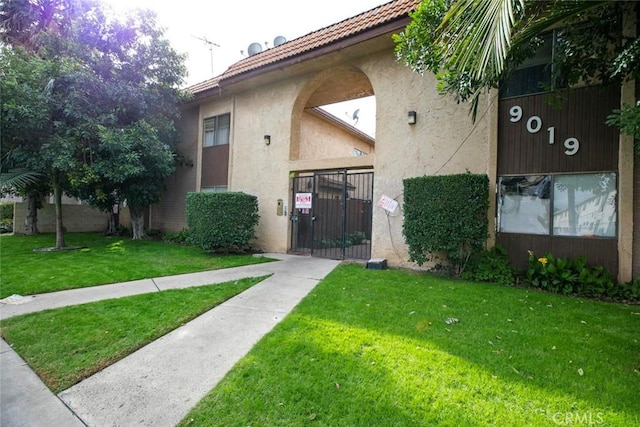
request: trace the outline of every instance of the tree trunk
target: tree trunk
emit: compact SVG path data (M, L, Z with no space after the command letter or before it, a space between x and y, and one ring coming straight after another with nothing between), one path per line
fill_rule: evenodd
M133 236L133 240L144 239L146 236L144 229L144 209L138 208L134 208L133 206L129 206L131 218Z
M119 219L119 208L120 208L118 203L113 205L111 210L109 214L108 228L105 234L108 235L118 235Z
M24 229L24 235L35 235L39 234L37 223L38 197L36 194L29 194L27 198L27 206L25 218Z
M53 182L53 189L55 204L56 228L56 242L55 249L61 249L65 247L64 236L64 231L62 217L62 192L61 185L57 182Z
M117 230L115 214L112 211L109 216L108 226L106 232L105 230L105 235L110 236L116 235L117 234Z

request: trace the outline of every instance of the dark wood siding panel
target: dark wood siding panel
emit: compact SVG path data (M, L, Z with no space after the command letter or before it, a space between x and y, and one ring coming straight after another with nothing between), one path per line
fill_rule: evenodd
M533 95L501 100L499 106L499 128L498 171L499 175L574 172L617 171L618 140L619 136L617 129L605 124L606 118L613 108L618 108L620 100L619 88L588 87L566 91L554 98L549 94ZM570 156L565 154L564 140L571 137L577 138L581 144L577 154ZM534 134L527 131L527 123L534 116L540 117L542 124L540 130ZM510 109L516 105L522 107L522 117L516 124L510 121ZM549 144L549 127L554 127L554 145Z
M591 266L605 266L616 278L618 271L617 240L613 239L603 239L550 236L500 233L496 236L496 242L504 246L510 256L513 268L523 272L527 269L528 251L532 250L537 257L543 257L548 251L556 257L566 257L574 259L579 255L584 255L587 260L587 264Z
M224 186L228 184L229 147L229 144L210 147L203 148L202 169L202 176L201 187Z

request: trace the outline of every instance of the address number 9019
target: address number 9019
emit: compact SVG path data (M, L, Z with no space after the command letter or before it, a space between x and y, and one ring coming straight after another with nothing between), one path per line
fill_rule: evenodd
M580 143L578 139L574 137L570 137L564 140L563 145L565 149L564 154L569 156L573 156L579 151ZM543 120L538 116L535 115L528 118L526 122L526 128L529 133L534 134L538 133L543 128ZM509 111L510 117L510 122L517 123L523 118L523 112L522 107L516 105L511 107ZM552 146L555 142L555 127L552 126L547 128L548 138L548 143Z

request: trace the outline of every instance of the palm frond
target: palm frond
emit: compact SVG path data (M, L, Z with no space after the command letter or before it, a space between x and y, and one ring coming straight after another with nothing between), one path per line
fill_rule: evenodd
M504 69L506 60L511 46L512 33L516 20L514 9L524 10L524 0L458 0L452 6L440 25L441 35L440 42L450 46L446 53L454 68L460 71L471 71L474 78L479 79L491 68L494 75L501 73Z
M454 69L460 72L468 72L476 79L482 79L488 76L498 76L505 70L509 52L516 47L529 43L533 37L552 27L608 2L604 0L552 1L526 2L522 0L458 0L451 7L439 27L440 33L439 43L449 47L445 51L445 55Z
M4 191L7 189L15 189L20 190L30 185L35 184L43 180L44 174L25 169L16 169L5 173L0 174L0 188Z

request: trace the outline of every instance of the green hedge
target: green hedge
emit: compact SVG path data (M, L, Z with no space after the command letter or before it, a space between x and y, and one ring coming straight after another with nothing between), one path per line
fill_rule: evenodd
M249 249L251 241L255 236L255 228L259 221L257 197L238 192L227 192L223 193L187 193L186 217L189 231L190 242L201 247L205 250L230 252L245 251Z
M410 260L421 265L428 261L435 261L440 257L446 259L445 263L437 263L434 269L450 269L457 274L462 273L465 264L472 253L483 249L488 235L488 223L487 214L489 199L489 181L487 175L467 174L416 177L404 180L404 214L403 233L409 249Z

